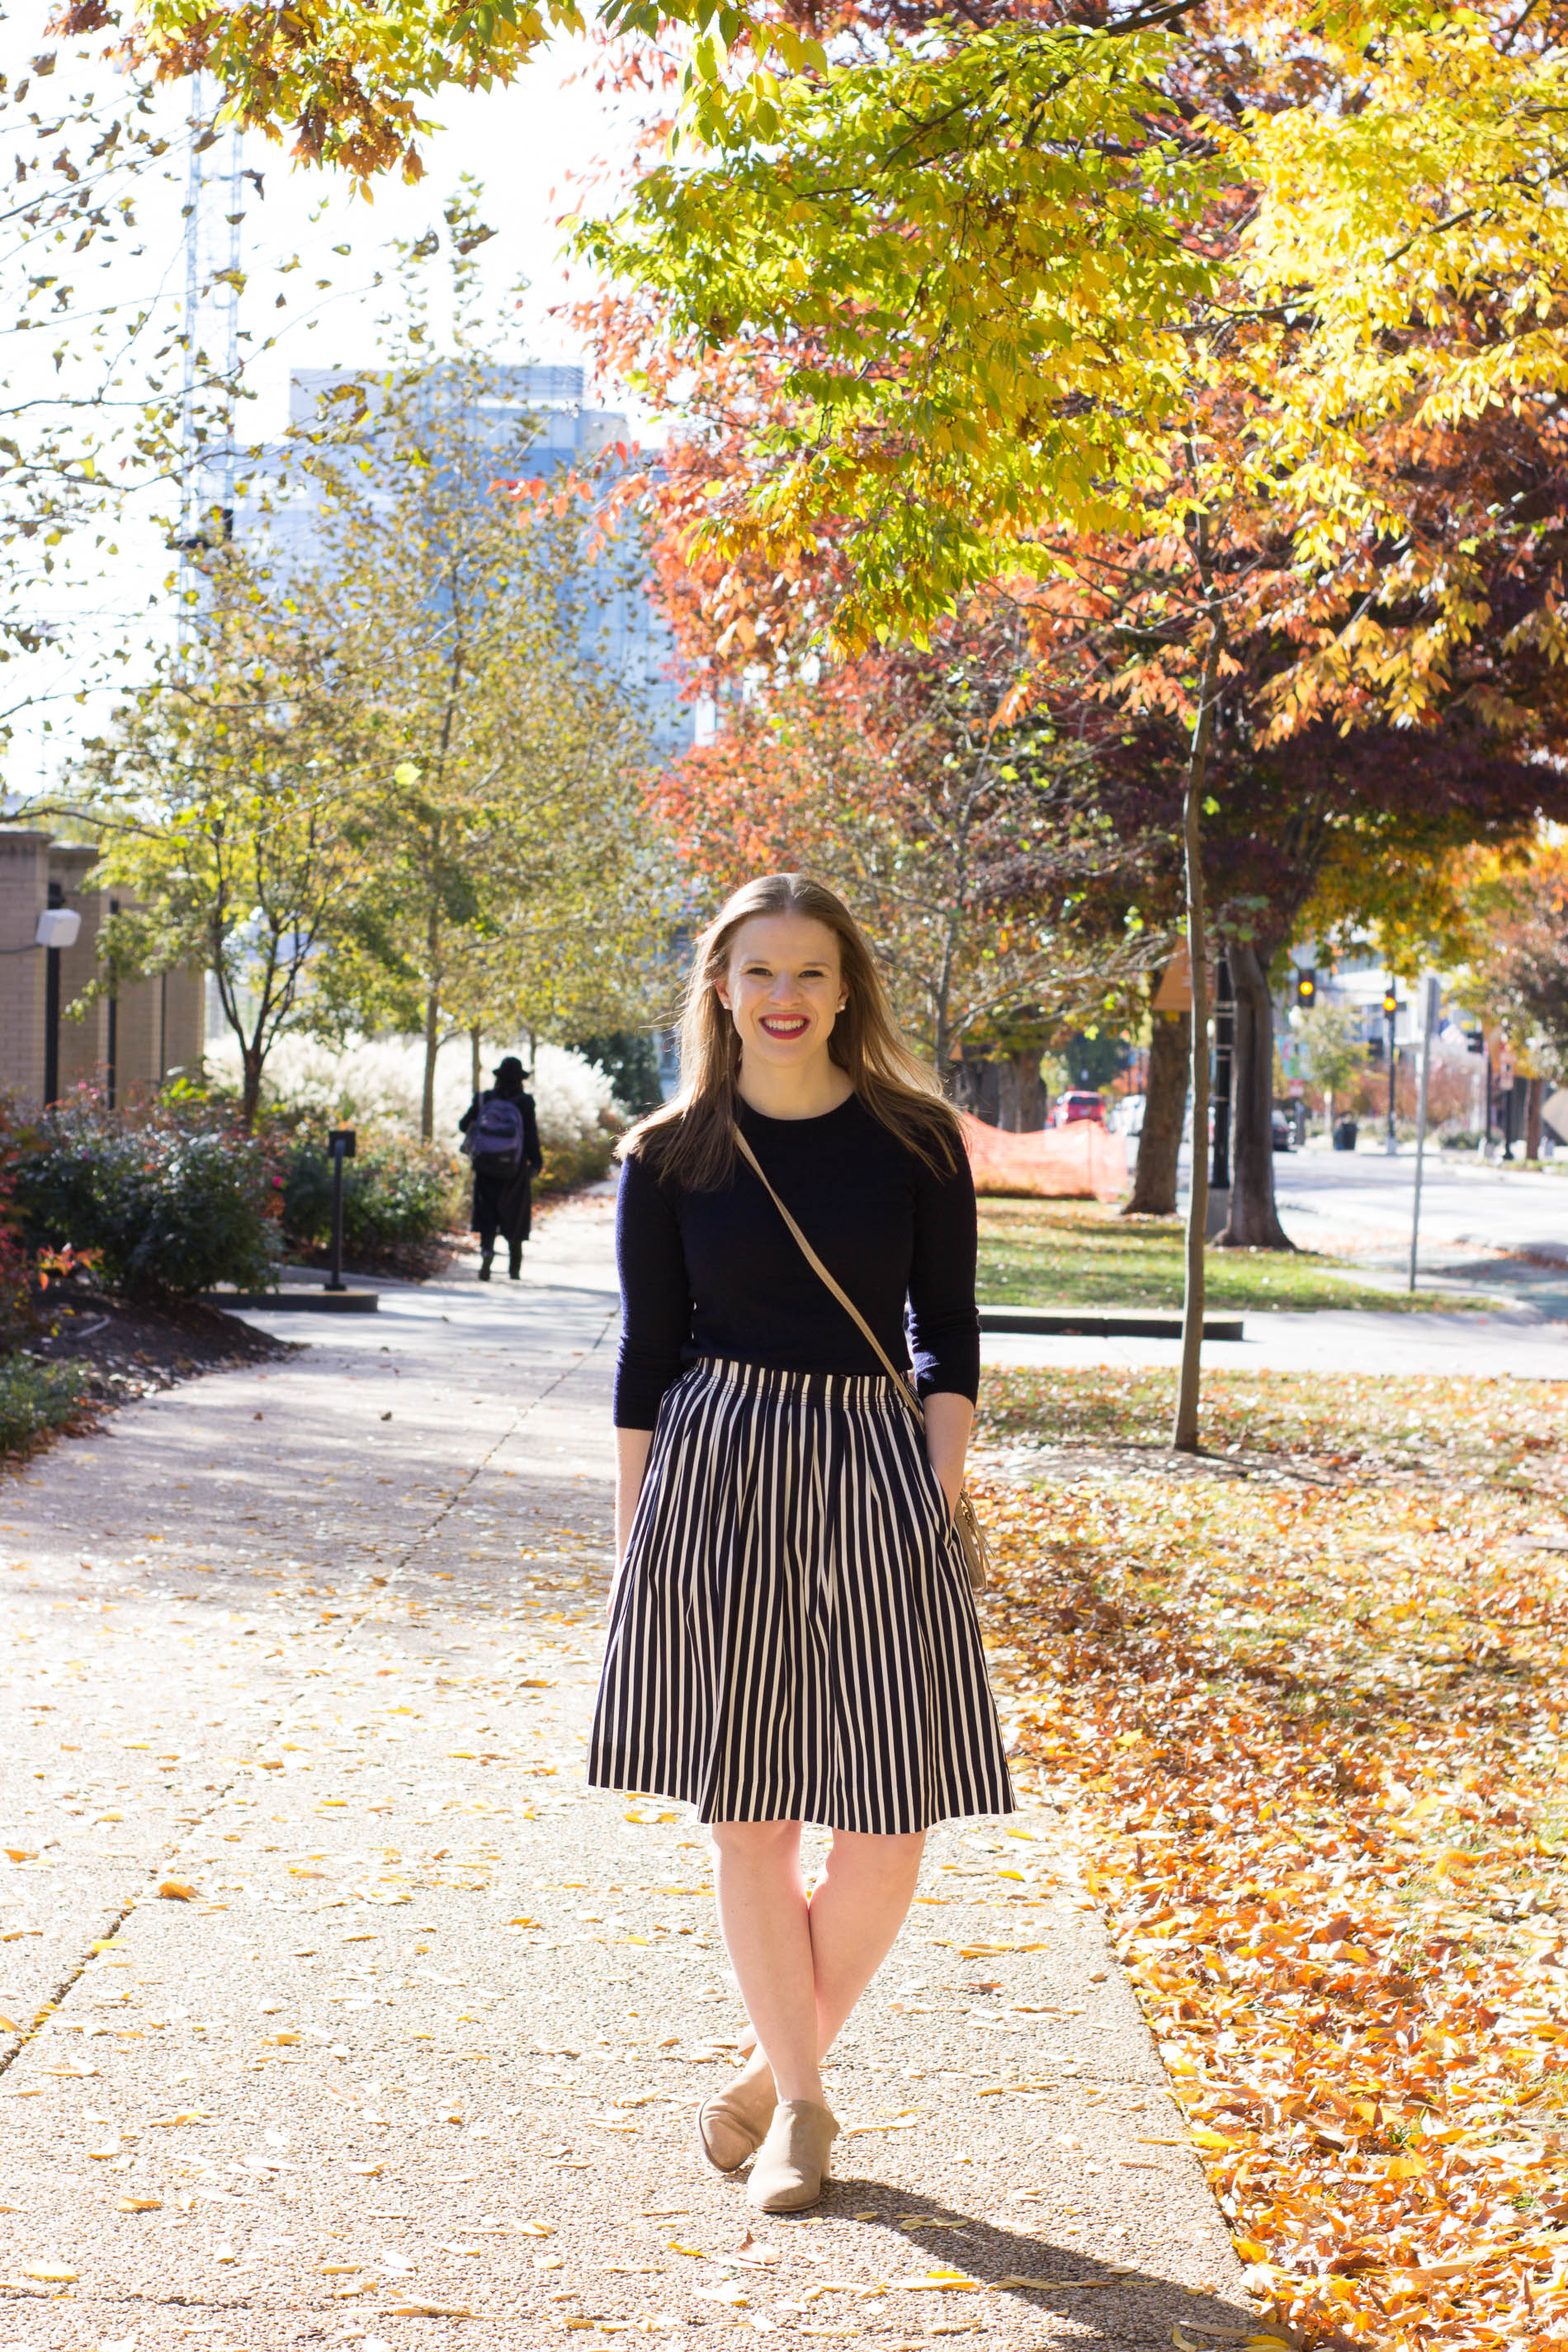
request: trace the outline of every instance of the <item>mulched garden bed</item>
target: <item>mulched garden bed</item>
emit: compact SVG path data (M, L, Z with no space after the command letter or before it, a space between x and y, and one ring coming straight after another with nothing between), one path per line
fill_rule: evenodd
M74 1363L83 1371L88 1400L97 1406L119 1404L166 1389L206 1372L269 1361L296 1353L296 1344L273 1339L223 1311L197 1304L132 1304L75 1289L67 1298L45 1295L42 1326L26 1352L47 1363Z

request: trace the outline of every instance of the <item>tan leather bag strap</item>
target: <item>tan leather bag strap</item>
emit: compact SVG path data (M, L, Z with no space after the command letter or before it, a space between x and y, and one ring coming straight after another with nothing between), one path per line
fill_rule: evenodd
M826 1265L765 1174L754 1152L738 1126L732 1124L732 1136L737 1148L763 1184L809 1265L858 1327L919 1422L924 1426L924 1411L910 1384L907 1374L900 1370L857 1306Z

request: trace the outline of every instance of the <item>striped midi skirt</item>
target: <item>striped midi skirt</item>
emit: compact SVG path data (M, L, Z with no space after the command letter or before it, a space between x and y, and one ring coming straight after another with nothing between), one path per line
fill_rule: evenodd
M703 1822L795 1820L864 1833L909 1833L947 1818L1010 1813L1016 1806L962 1551L917 1423L887 1377L808 1373L707 1359L689 1369L664 1396L610 1625L589 1754L590 1784L687 1801Z

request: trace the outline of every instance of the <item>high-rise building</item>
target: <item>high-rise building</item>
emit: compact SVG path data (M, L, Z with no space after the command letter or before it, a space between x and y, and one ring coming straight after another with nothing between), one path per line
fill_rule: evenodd
M650 599L647 567L630 536L623 532L595 555L586 596L563 608L563 621L584 658L618 679L636 696L659 753L670 758L689 747L693 740L693 708L683 700L676 649L668 627ZM485 369L486 392L463 423L475 446L492 453L497 476L540 479L584 461L600 459L627 436L626 415L585 406L585 370L578 365L522 364ZM249 467L238 498L233 528L241 542L264 538L285 561L310 565L319 539L321 491L308 472L288 469L280 447ZM374 450L378 380L367 371L327 368L298 371L289 378L290 430L304 436L331 417L343 393L358 393L366 401L366 446ZM457 375L457 368L436 362L428 372L433 395ZM373 504L377 497L373 466L363 486Z

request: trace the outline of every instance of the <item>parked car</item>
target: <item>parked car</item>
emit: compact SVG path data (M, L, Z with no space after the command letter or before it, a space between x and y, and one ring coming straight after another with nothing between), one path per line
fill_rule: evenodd
M1292 1124L1287 1113L1277 1107L1272 1109L1271 1119L1273 1150L1277 1153L1290 1151L1295 1146Z
M1105 1108L1103 1097L1098 1091L1076 1089L1067 1091L1058 1097L1053 1122L1059 1126L1088 1120L1105 1125Z

